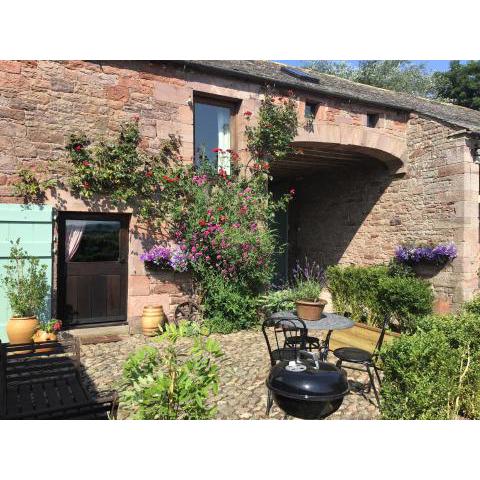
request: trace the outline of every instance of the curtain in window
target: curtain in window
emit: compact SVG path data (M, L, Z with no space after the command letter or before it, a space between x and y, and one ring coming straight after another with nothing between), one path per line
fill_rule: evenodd
M229 108L218 108L217 112L218 130L218 148L222 149L225 153L218 152L218 171L221 167L228 174L230 174L230 154L226 150L231 148L230 133L230 115L231 113Z
M79 221L67 221L66 224L65 247L65 261L70 261L74 256L77 251L86 226L87 221L77 220Z

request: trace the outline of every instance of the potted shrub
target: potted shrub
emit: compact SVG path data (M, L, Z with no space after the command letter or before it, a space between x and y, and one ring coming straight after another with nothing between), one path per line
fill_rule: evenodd
M44 309L49 288L47 277L47 265L40 265L39 258L29 257L27 253L19 244L19 239L11 245L9 264L4 266L5 272L2 281L13 315L7 324L6 329L10 344L31 343L32 338L39 325L37 315Z
M295 302L296 306L296 311L299 318L310 321L315 321L320 319L327 301L319 297L323 288L323 284L314 280L305 280L297 283L294 289Z

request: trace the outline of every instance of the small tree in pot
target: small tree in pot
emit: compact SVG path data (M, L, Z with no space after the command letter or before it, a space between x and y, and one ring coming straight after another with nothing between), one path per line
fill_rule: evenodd
M49 287L47 279L47 265L41 265L38 258L30 257L20 245L20 238L15 242L11 242L10 257L9 263L4 266L5 272L2 281L13 315L9 321L6 329L9 340L11 344L28 343L32 341L32 337L39 325L37 316L45 308L47 295L49 291Z

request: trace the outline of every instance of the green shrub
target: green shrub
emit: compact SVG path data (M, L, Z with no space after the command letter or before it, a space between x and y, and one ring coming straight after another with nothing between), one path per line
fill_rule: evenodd
M209 327L212 332L225 333L229 333L240 330L251 328L259 324L258 309L258 300L257 296L253 294L251 290L240 283L226 281L223 278L216 275L206 276L203 280L203 313L205 320L205 325Z
M480 316L480 295L478 295L469 301L468 301L463 304L463 311L469 313L474 314Z
M416 332L411 335L405 335L384 346L381 353L384 370L384 379L382 385L382 416L387 419L452 419L460 416L476 419L480 418L480 341L480 318L470 314L442 316L434 315L418 319Z
M363 322L380 327L386 314L394 318L391 326L400 330L411 326L415 316L428 314L432 312L433 296L430 286L424 281L412 276L407 269L394 268L390 265L377 265L368 267L354 266L331 266L326 269L327 285L332 295L332 300L336 311L343 313L348 312L355 321Z
M47 278L47 265L40 265L39 259L34 257L29 257L27 253L20 245L20 238L15 242L11 241L11 245L9 262L4 266L5 274L2 279L4 289L14 316L23 317L39 315L44 311L49 291L49 286Z
M295 307L295 295L293 289L287 287L286 289L274 291L271 291L266 294L259 297L258 302L259 306L263 308L267 313L272 313L280 311L284 311L293 310Z
M422 280L414 277L382 277L378 284L377 299L380 311L384 314L388 314L391 319L391 324L396 326L400 331L405 332L415 328L415 321L416 317L427 315L432 313L432 308L434 296L431 288L429 284Z
M214 417L215 409L208 402L211 394L217 394L219 381L218 368L216 361L222 354L218 343L202 334L193 337L193 344L187 353L186 360L180 361L183 356L177 344L178 340L186 336L189 330L186 324L182 323L178 326L166 324L164 333L158 338L167 344L162 351L150 346L141 348L131 355L124 364L121 394L121 400L134 411L134 419L208 419Z
M377 266L366 267L350 266L331 266L326 269L327 285L332 295L332 299L335 310L340 313L349 313L353 320L360 322L364 322L374 325L381 326L383 319L382 312L378 303L377 295L380 279L388 276L388 267L381 265Z

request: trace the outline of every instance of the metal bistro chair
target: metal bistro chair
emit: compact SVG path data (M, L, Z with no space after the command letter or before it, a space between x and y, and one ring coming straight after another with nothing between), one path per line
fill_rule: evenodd
M262 325L262 332L266 342L271 364L271 368L281 361L303 360L314 363L318 362L318 358L310 352L306 351L307 339L307 329L303 320L279 319L275 319L267 318ZM268 416L273 404L273 398L269 389L267 402L266 415ZM274 344L269 337L269 331L273 333ZM289 341L289 339L297 339L294 341Z
M295 320L299 319L298 320L303 326L303 330L305 330L305 336L299 335L293 335L285 336L285 347L296 345L300 347L300 349L305 350L312 352L317 352L321 350L322 344L319 338L314 336L308 335L308 330L303 320L299 318L295 315ZM271 317L272 321L275 321L283 319L288 320L293 320L293 318L286 316L277 316L283 312L279 312ZM297 330L299 329L297 326Z
M373 389L378 406L380 407L379 393L375 385L374 377L371 369L373 369L378 380L379 387L381 387L381 381L376 361L378 360L379 352L383 343L387 326L389 321L389 317L385 316L380 334L373 352L353 347L344 347L335 349L333 353L338 359L336 364L340 369L343 362L352 363L364 366L370 380L368 386L368 392L372 387Z

